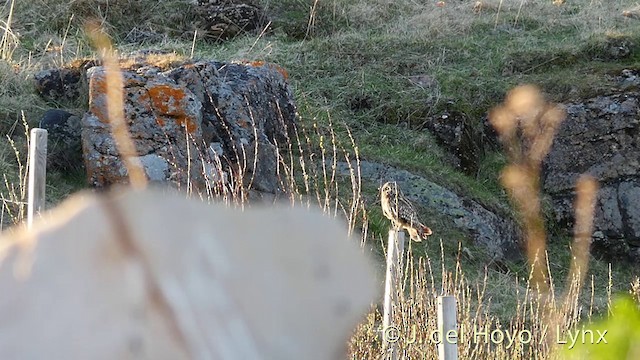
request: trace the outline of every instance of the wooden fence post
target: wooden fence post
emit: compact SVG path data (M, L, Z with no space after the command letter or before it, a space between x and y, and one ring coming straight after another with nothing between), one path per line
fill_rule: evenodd
M388 355L384 358L392 360L398 359L398 355L396 343L398 340L398 328L394 326L392 321L393 317L393 307L397 300L397 292L400 290L399 283L403 278L402 273L405 236L404 231L398 231L391 229L388 234L387 261L384 299L383 330L383 346Z
M28 228L31 228L35 215L43 211L45 206L46 165L47 151L47 130L38 128L33 128L30 133L28 187L27 222Z
M456 300L454 296L439 296L437 301L438 307L438 329L441 337L440 342L438 345L438 356L439 360L458 360L458 350L457 343L461 335L458 331L457 327L456 304ZM455 336L449 336L449 331L455 332Z

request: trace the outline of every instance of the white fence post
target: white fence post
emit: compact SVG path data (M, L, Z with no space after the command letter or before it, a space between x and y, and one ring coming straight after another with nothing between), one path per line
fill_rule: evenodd
M44 210L45 204L46 167L47 149L47 130L38 128L33 128L30 133L29 156L28 192L27 225L31 228L35 215Z
M383 329L383 346L388 355L384 358L392 360L398 359L398 354L396 345L398 328L392 323L393 315L393 308L397 298L397 293L400 289L398 281L402 280L402 271L405 236L404 231L397 231L391 228L388 235L387 260L385 288L384 300Z
M437 301L438 305L438 329L441 336L441 341L438 345L438 356L439 360L458 360L458 350L457 343L459 340L460 335L457 329L456 300L454 296L439 296ZM450 337L449 334L450 330L452 332Z

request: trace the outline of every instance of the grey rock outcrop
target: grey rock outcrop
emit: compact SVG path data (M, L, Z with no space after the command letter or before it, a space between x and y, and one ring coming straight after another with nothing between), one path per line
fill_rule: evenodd
M596 97L580 103L573 103L566 106L567 118L561 126L551 151L543 167L543 189L551 196L556 218L562 224L571 229L573 222L574 185L580 174L586 173L596 178L601 183L596 209L594 240L595 251L606 256L640 261L640 93L632 92Z
M480 160L487 150L494 150L498 148L498 141L494 129L489 125L487 118L483 119L481 126L474 125L468 116L458 111L448 110L426 120L424 125L436 138L439 144L452 155L453 164L467 174L477 174L480 164Z
M52 69L48 69L37 72L34 76L36 90L40 96L47 100L60 101L77 99L80 94L79 84L81 84L82 71L77 68L56 68Z
M360 174L362 178L378 184L388 181L396 181L406 197L422 207L427 208L452 219L456 227L469 235L493 260L500 261L511 259L517 259L521 257L520 244L521 235L517 224L512 220L499 215L491 211L474 200L463 197L444 187L434 183L418 175L386 165L364 161L360 161ZM343 175L349 175L349 163L339 162L336 170Z
M166 71L150 66L139 67L134 70L123 70L124 84L124 115L146 174L151 181L171 182L180 187L188 184L201 189L210 185L212 180L221 181L223 173L236 180L241 178L249 188L266 192L276 192L280 183L276 173L277 155L276 145L287 143L290 131L294 131L297 114L292 94L286 81L286 71L274 65L261 63L239 64L210 61L190 63ZM82 142L89 183L97 188L127 181L127 173L115 146L107 113L105 69L101 67L94 67L88 71L90 98L89 111L83 118Z

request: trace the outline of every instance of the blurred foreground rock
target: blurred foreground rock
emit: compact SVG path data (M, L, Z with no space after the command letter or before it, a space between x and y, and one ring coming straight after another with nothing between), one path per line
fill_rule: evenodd
M0 238L0 346L0 359L342 359L348 336L373 299L375 282L371 267L355 243L348 239L345 228L327 217L307 210L287 208L241 211L188 200L178 194L151 192L127 192L112 198L86 194L76 196L40 219L33 231L18 233Z
M613 257L636 261L640 260L640 94L636 91L628 91L624 93L597 97L578 103L567 104L567 118L562 125L549 155L544 165L544 190L551 195L556 218L570 230L573 225L573 204L575 196L574 185L581 173L591 174L600 182L594 230L594 245L597 253ZM621 82L622 87L629 84L639 77L628 70Z

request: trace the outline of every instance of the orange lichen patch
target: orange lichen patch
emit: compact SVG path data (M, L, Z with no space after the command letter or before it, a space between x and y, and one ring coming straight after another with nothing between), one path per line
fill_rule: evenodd
M104 94L106 94L107 85L106 80L106 78L103 73L99 74L96 74L90 78L90 96L96 96Z
M184 117L180 117L176 118L176 123L182 126L186 129L188 133L192 134L196 131L197 127L195 123L187 116L182 116Z
M108 83L106 75L104 72L99 72L91 76L89 87L90 105L90 112L96 116L100 122L107 124L110 123L108 112L109 100L107 97L107 91ZM135 88L140 86L140 80L138 79L130 78L125 76L123 85L125 89L123 96L128 92L130 94L135 93ZM150 104L148 96L145 91L137 95L135 102L150 110Z
M72 61L65 66L65 67L73 69L87 69L91 67L97 66L101 66L102 65L102 61L96 59L86 58L80 58L82 59L77 59Z
M107 108L108 104L106 94L107 84L106 77L99 75L93 75L90 80L89 99L90 107L90 111L97 117L99 121L106 124L109 123L109 118Z
M287 80L289 77L289 75L287 71L282 67L276 64L269 64L274 68L279 72L280 72L284 79Z
M242 127L246 129L252 128L251 127L251 123L248 119L244 118L242 118L238 120L238 124Z
M260 60L256 60L258 61L253 61L245 62L246 64L250 66L257 67L267 66L279 72L284 78L286 80L290 77L287 71L282 67L276 64L270 63L265 63L267 62Z
M156 122L159 126L164 127L165 125L165 124L164 120L160 118L156 118Z
M168 115L176 118L176 123L179 125L184 127L190 133L194 133L198 129L196 125L184 111L184 106L186 94L183 89L166 85L155 85L148 88L149 95L154 108L160 115ZM158 122L161 126L165 126L159 122Z
M182 89L162 84L164 85L154 85L148 88L149 95L152 103L156 110L163 114L176 115L183 113L180 107L180 103L184 100L185 94Z
M249 62L249 65L255 67L260 67L265 65L265 62L263 61L257 60L259 61L253 61Z

